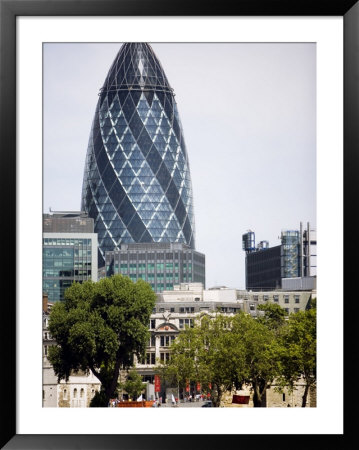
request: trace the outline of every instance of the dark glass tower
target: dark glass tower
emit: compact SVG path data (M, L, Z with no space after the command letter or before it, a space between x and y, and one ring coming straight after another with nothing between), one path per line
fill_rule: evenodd
M81 209L94 219L95 230L98 234L99 250L99 267L103 266L105 252L119 249L121 243L135 243L172 242L184 243L195 249L195 232L192 191L189 163L182 129L173 92L160 63L150 46L145 43L127 43L122 46L109 71L99 96L89 140L84 173Z

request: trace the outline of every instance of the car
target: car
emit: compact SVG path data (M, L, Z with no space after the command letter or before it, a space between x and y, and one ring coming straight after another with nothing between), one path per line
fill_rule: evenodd
M212 401L207 401L201 406L204 407L213 407Z

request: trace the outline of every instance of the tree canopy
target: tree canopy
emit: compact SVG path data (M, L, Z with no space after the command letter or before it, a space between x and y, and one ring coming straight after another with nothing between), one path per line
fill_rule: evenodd
M124 383L120 383L120 388L125 390L131 399L136 400L143 391L145 388L145 386L142 380L142 378L135 369L133 369L128 372L126 380Z
M281 387L286 386L293 388L296 381L302 376L306 382L305 395L310 386L315 383L316 351L316 336L315 309L293 314L286 321L284 309L275 304L266 304L258 309L264 313L256 318L242 312L230 317L217 313L214 318L205 315L199 319L193 328L188 328L178 336L171 346L171 358L166 364L158 366L157 373L171 383L183 387L191 380L199 383L203 386L211 386L211 397L215 406L219 406L224 392L235 387L239 389L245 385L249 385L253 391L253 401L255 407L263 406L264 394L274 381Z
M149 284L141 280L134 283L127 277L120 275L115 275L97 282L87 281L81 284L75 283L65 291L65 300L54 305L51 311L49 321L49 330L58 344L49 349L49 359L59 380L63 379L67 380L73 371L75 373L81 370L87 373L91 370L101 383L106 402L115 395L120 369L126 369L132 366L134 354L141 358L145 354L146 344L149 337L148 326L151 313L155 304L156 297Z
M158 369L158 373L171 382L177 382L179 386L183 386L190 380L194 380L205 386L211 386L211 394L214 405L219 406L224 392L231 389L235 385L239 387L246 383L253 385L255 406L261 406L263 392L278 373L279 367L278 355L279 350L274 332L264 324L243 313L228 317L218 313L215 318L205 316L192 328L187 329L179 335L171 347L171 359L166 365Z
M282 365L281 378L282 385L289 385L292 389L295 383L301 378L305 381L305 388L302 399L302 407L305 407L309 390L316 382L316 302L313 300L311 308L290 315L287 325L283 330L282 339L282 350L281 361Z

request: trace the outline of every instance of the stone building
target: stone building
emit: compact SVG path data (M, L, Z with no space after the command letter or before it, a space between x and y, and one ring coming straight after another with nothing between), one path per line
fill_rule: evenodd
M70 376L68 382L62 381L59 384L53 368L48 359L48 350L50 346L56 344L48 329L49 312L47 306L47 296L43 294L43 323L42 327L43 339L43 352L42 359L43 363L42 376L42 407L88 407L96 391L99 391L101 385L98 379L91 373L88 375L80 372Z
M237 290L237 298L243 302L244 307L244 311L252 315L257 315L257 309L258 305L268 303L276 303L284 309L288 315L291 313L295 313L299 311L303 311L308 308L309 302L316 297L316 290L290 290L278 289L280 290L266 291L255 291Z

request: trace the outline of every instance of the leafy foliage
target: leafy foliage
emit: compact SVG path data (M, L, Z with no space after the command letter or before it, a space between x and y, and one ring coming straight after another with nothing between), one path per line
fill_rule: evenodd
M309 388L316 383L316 303L314 302L312 307L305 311L299 311L298 313L290 315L287 326L284 331L282 338L283 351L281 357L282 370L281 373L281 380L282 384L287 384L292 388L297 380L302 377L305 381L306 385L302 400L302 406L305 407Z
M126 382L120 384L120 388L124 389L132 399L137 399L144 389L144 385L142 379L142 377L138 374L136 370L132 369L128 373Z
M107 407L108 405L108 400L106 395L104 391L102 390L98 391L96 391L96 392L90 403L90 407Z
M234 385L239 387L246 383L250 383L255 390L256 406L260 406L263 391L279 372L279 350L274 332L264 324L243 313L241 313L233 317L227 317L219 314L213 319L206 316L193 328L189 328L180 334L172 346L171 359L165 366L159 368L157 372L172 383L176 382L180 386L184 386L188 379L195 380L205 386L212 385L212 400L215 406L219 406L223 393Z
M266 303L258 305L257 310L263 312L263 315L260 315L257 320L264 324L269 328L273 330L277 330L284 326L285 321L286 313L282 307L275 303Z
M155 295L148 284L141 280L134 283L127 277L116 275L109 278L105 278L97 282L87 281L82 284L75 283L65 291L65 300L54 305L51 312L49 322L49 330L58 345L50 348L49 359L59 380L63 379L68 380L71 373L81 370L88 373L90 369L102 384L107 400L113 396L116 390L120 368L127 368L132 365L134 353L140 358L145 354L146 345L148 338L148 325L151 313L155 303Z

